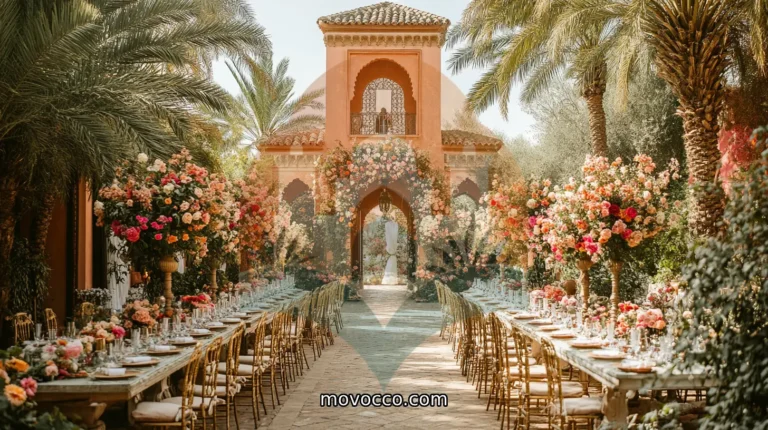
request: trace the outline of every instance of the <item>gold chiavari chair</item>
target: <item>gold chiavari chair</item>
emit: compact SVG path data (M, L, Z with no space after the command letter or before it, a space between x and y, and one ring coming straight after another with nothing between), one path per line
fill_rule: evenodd
M54 311L50 308L45 308L46 326L49 334L52 331L56 333L58 329L57 322L57 317Z
M199 420L202 421L203 429L207 430L207 422L212 417L214 429L216 427L217 411L217 407L220 402L224 402L227 395L227 386L219 387L217 384L218 376L219 358L222 346L222 337L217 337L207 346L202 356L202 361L197 380L199 383L194 386L194 393L195 399L192 405L193 409L199 413Z
M299 308L299 315L302 321L301 325L302 329L302 338L305 344L309 344L312 348L314 362L320 356L321 350L318 336L317 338L315 329L316 323L313 318L314 292L306 296L304 301Z
M549 423L551 428L553 424L559 430L567 429L576 430L577 425L587 428L594 428L596 423L601 417L601 411L602 399L598 397L583 397L583 391L579 391L580 384L576 382L563 381L562 374L561 362L551 341L543 338L541 348L547 370L547 381L548 391L551 401L549 409L550 413Z
M235 330L226 346L226 355L224 359L224 363L219 363L219 374L217 377L217 385L220 387L225 387L224 396L218 393L216 394L225 399L226 419L226 428L229 430L231 421L231 412L234 411L235 423L238 430L239 430L239 422L235 397L240 391L246 379L245 377L238 374L240 353L245 331L245 326L242 322ZM221 374L222 366L224 371L223 375Z
M518 405L519 419L524 420L526 429L530 428L533 416L544 417L551 426L551 411L550 405L554 403L555 393L549 390L550 367L546 360L544 365L526 365L522 363L529 363L528 349L531 339L519 331L515 330L515 341L518 352L518 367L520 371L521 388ZM580 382L570 381L561 382L559 392L565 397L581 397L584 393L584 387ZM561 363L556 359L555 367L559 369ZM541 372L542 367L544 371L543 378Z
M91 322L92 318L95 313L95 304L88 302L82 302L78 307L75 314L77 317L81 319L83 324L87 324L87 323Z
M304 348L307 322L308 307L311 299L309 296L304 296L296 305L297 310L291 337L294 337L296 351L295 352L298 363L299 374L303 376L303 370L305 364L308 371L309 369L308 357Z
M19 345L28 340L32 340L34 333L34 322L27 313L19 312L14 315L12 319L14 330L14 344Z
M181 396L173 399L180 399L180 401L167 402L170 398L160 402L143 401L139 403L131 414L135 423L139 428L148 427L178 427L194 430L195 426L196 415L193 409L195 380L202 355L202 347L198 342L185 367Z
M267 316L266 312L251 328L253 341L252 348L247 351L249 355L242 355L239 357L238 376L246 376L251 388L251 393L254 421L258 423L260 416L258 405L260 401L265 415L267 412L263 392L263 377L266 371L271 371L269 364L269 356L264 350L264 342L267 326ZM273 386L274 380L273 376L270 381L270 387L272 391L272 403L274 408L274 397L276 390L276 386Z

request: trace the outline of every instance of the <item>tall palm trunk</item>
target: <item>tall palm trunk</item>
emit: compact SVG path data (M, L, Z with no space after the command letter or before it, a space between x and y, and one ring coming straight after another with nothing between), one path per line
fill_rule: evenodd
M606 117L603 104L604 94L604 86L601 91L596 90L585 93L584 97L586 100L588 109L591 140L592 155L608 157L608 151L606 125Z
M34 243L32 251L35 255L40 256L45 253L49 228L52 220L53 210L57 201L55 195L52 193L47 193L43 198L41 206L38 211L35 224L34 239Z
M716 179L716 174L720 165L720 154L717 140L719 129L718 119L725 95L723 84L724 75L727 65L727 32L728 28L726 2L719 0L653 0L649 3L650 11L645 23L645 29L656 52L657 74L668 83L679 100L678 114L682 117L685 134L684 139L689 174L695 190L693 204L689 212L689 224L695 235L714 236L720 231L720 223L724 210L723 194L715 187L709 187Z
M582 97L586 100L588 111L590 129L592 154L598 156L608 157L608 150L606 126L606 117L604 107L604 96L606 88L606 77L607 68L604 63L593 68L584 76L584 82L582 85Z

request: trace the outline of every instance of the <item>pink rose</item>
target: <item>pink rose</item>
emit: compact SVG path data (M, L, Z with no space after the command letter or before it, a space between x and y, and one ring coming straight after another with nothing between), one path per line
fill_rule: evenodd
M132 228L128 228L125 232L125 236L128 241L133 243L138 241L140 237L140 229L139 229L135 227L130 227Z
M78 340L66 344L65 349L65 357L69 359L73 359L79 357L83 351L83 347L82 343Z
M159 241L162 240L163 236L161 233L158 233L154 235L154 239Z
M21 386L25 391L28 397L34 397L36 393L38 385L37 386L37 381L30 377L28 377L21 380L20 383Z
M45 367L45 375L49 377L54 377L58 375L59 374L59 370L57 366L53 363Z
M112 334L116 337L114 338L120 339L124 337L126 333L125 329L119 326L114 326L112 329Z
M121 225L119 221L117 220L113 220L113 221L111 224L111 229L116 236L119 236L121 233Z

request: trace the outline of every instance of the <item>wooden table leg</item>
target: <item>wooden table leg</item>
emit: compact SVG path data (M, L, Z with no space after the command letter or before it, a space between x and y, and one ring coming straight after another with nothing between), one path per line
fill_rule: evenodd
M628 414L627 395L627 391L604 387L603 392L603 397L602 410L604 417L601 429L626 429L628 425L627 418Z

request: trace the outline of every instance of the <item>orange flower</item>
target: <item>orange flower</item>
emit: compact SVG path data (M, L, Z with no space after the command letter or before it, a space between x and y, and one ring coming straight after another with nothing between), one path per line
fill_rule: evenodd
M26 402L27 398L27 394L23 388L17 385L13 384L5 385L4 393L8 400L12 405L17 407L22 405Z
M185 241L189 240L189 235L185 233L182 236L182 240Z
M12 358L6 361L6 365L8 369L12 369L22 373L26 372L29 368L29 364L22 360L16 358Z
M194 239L199 243L205 243L207 242L207 238L203 236L198 236Z
M57 342L58 345L63 346L67 345L67 341L64 339L58 339Z
M165 204L170 204L172 203L172 199L171 198L167 198L164 200Z
M170 244L172 244L178 241L178 240L177 236L171 235L169 235L167 239L167 242Z

